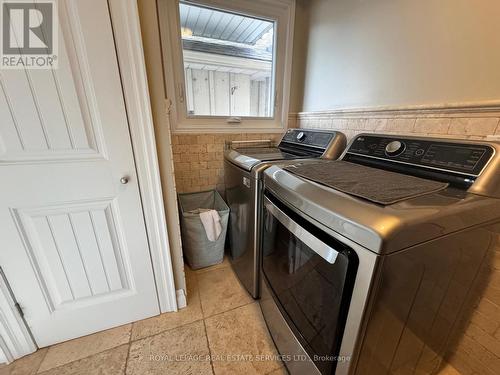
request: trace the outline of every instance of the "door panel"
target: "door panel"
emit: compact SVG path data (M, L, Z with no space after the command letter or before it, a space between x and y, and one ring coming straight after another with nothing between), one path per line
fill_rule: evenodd
M3 183L0 198L0 237L2 241L0 263L24 312L37 344L41 347L158 314L159 310L137 180L109 13L106 0L59 0L59 37L58 70L2 70L0 77L0 179ZM119 182L124 175L130 180L126 185Z
M4 147L1 154L1 164L26 161L30 162L44 160L95 158L100 155L96 137L102 134L100 126L104 120L98 110L96 100L98 96L92 83L88 57L81 50L86 46L78 45L78 39L72 39L73 34L82 34L81 25L68 9L76 5L61 3L61 11L67 19L60 24L59 68L54 70L3 70L0 79L0 102L3 108L0 112L3 122L0 134Z
M51 312L82 300L88 300L87 303L98 303L102 296L117 292L130 292L130 273L125 266L123 259L129 259L119 239L123 237L123 230L116 225L121 225L117 216L117 208L113 201L97 201L87 204L78 204L39 209L12 210L16 221L28 250L28 255L46 296L47 307Z

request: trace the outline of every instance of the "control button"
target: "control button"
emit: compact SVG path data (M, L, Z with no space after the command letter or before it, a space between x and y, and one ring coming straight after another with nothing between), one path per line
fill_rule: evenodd
M298 141L302 141L306 138L306 134L304 132L300 132L296 135L298 136L296 137Z
M424 154L425 150L421 149L419 149L415 151L415 155L418 156L420 156Z
M387 144L385 151L386 155L391 156L397 156L399 155L405 150L406 146L403 142L397 141L392 141Z

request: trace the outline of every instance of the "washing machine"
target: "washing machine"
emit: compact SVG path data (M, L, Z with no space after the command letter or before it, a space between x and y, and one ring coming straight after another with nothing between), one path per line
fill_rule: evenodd
M264 171L262 266L263 289L260 303L266 323L290 374L437 374L446 353L461 339L457 327L471 314L473 301L481 292L494 261L495 249L500 248L500 147L499 143L375 134L360 134L353 139L339 160L305 165L298 161L285 167L271 166Z
M230 244L230 263L240 281L253 298L259 298L260 278L260 236L262 204L262 172L270 166L277 163L286 164L296 160L315 159L333 159L339 157L346 147L346 136L339 132L308 129L291 129L286 132L277 146L269 148L269 145L248 147L248 141L237 142L237 147L230 145L224 153L224 167L226 191L226 200L230 208L229 236Z

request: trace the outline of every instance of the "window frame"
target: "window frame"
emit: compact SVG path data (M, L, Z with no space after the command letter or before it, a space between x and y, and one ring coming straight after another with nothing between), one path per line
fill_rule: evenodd
M242 120L238 123L229 123L230 116L213 116L201 115L189 116L187 110L186 89L179 10L179 0L158 0L160 32L161 36L163 63L166 92L166 106L170 116L171 128L174 133L203 133L283 132L287 127L292 66L293 32L295 9L295 0L184 0L184 2L195 5L209 7L275 22L275 44L273 49L274 99L274 112L273 117L238 117Z

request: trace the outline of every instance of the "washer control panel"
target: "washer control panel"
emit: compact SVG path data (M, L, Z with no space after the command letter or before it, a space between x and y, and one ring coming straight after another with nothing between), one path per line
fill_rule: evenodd
M397 156L401 154L405 151L406 146L404 142L399 141L395 140L390 142L386 145L385 150L386 155L394 157L395 156Z
M406 164L409 166L416 166L425 167L474 176L478 176L493 155L495 150L490 146L478 143L467 143L447 142L446 140L407 138L393 138L384 136L368 135L359 135L351 144L347 153Z
M332 140L335 136L335 132L324 132L311 130L293 129L289 129L285 134L281 142L299 144L307 146L320 147L318 148L326 149Z

